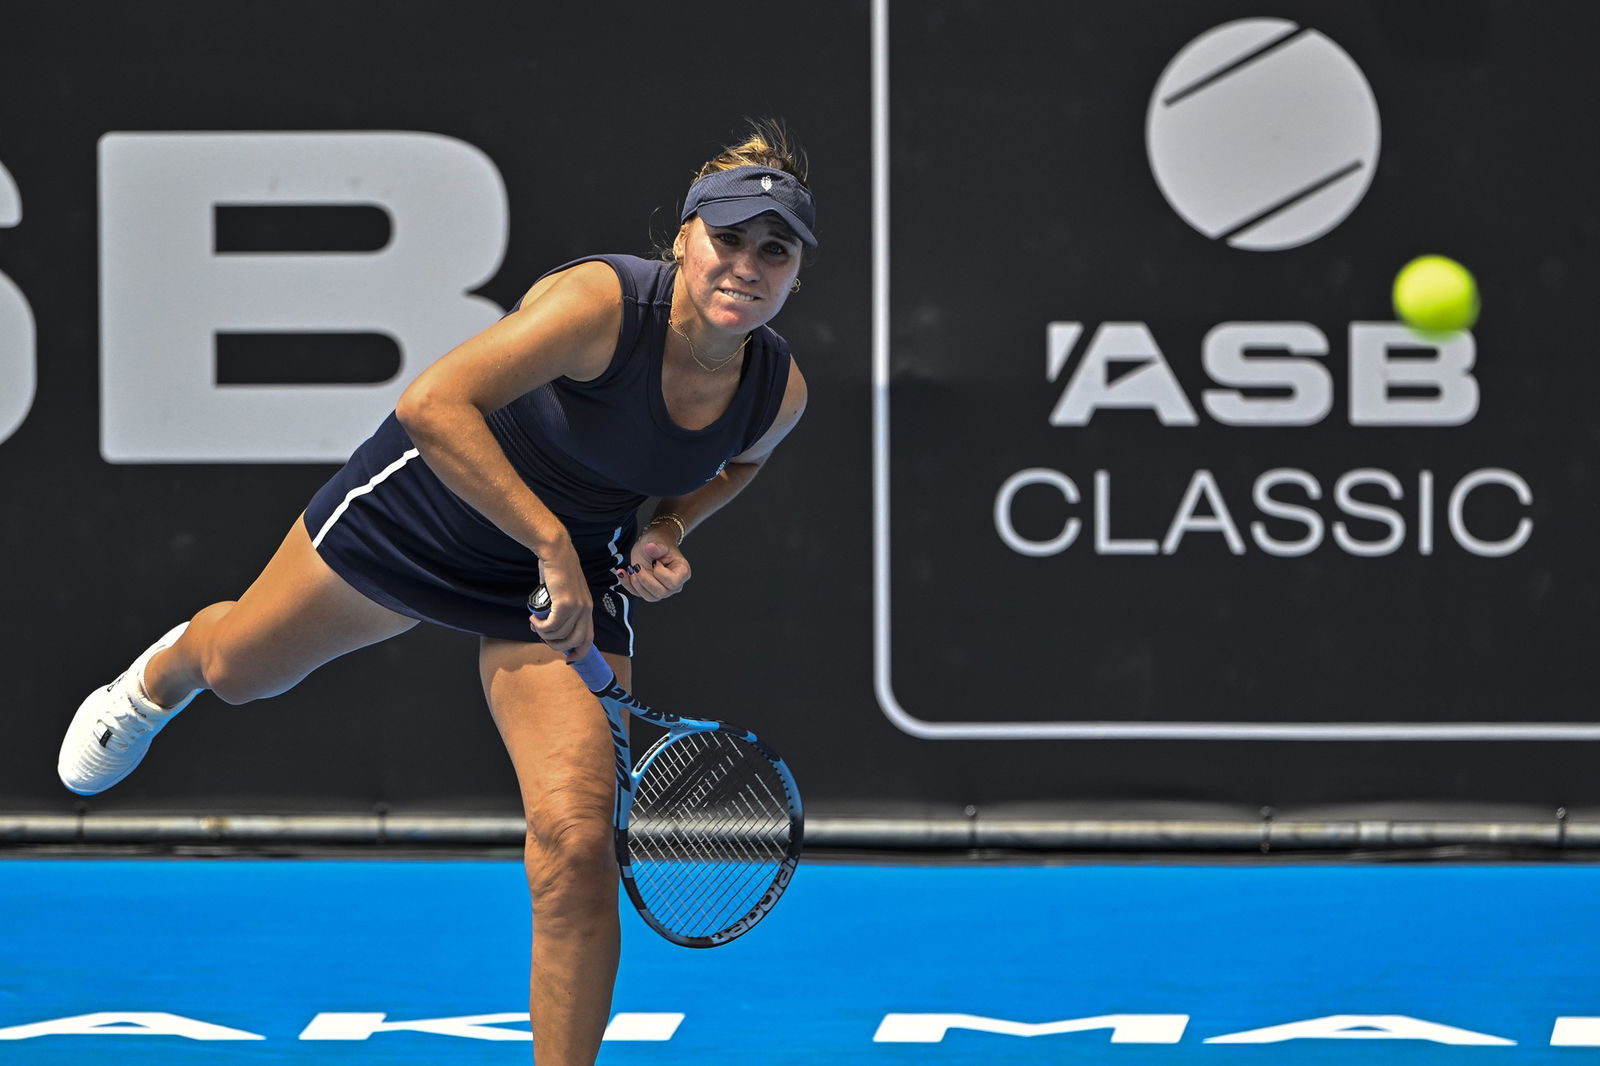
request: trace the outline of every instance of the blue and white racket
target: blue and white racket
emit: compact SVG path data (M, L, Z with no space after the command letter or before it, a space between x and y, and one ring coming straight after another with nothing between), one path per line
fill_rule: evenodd
M749 930L771 911L791 881L802 849L804 810L792 774L780 757L754 734L711 720L689 718L653 710L620 686L601 653L592 645L571 665L602 704L610 724L616 758L615 842L620 874L626 892L645 922L668 940L689 947L713 947L730 942ZM629 714L668 730L630 770L626 721ZM528 599L529 611L542 618L549 611L549 593L541 584Z

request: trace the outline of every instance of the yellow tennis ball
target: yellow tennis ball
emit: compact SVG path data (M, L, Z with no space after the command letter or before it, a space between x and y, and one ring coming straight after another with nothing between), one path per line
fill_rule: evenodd
M1450 333L1470 328L1477 320L1480 304L1476 283L1471 273L1459 263L1445 256L1427 255L1412 260L1399 271L1393 285L1393 306L1400 319L1413 328L1426 333Z

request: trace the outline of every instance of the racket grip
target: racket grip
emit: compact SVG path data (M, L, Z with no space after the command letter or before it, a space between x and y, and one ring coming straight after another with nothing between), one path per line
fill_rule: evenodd
M590 643L582 655L568 663L577 673L592 692L602 692L610 688L615 682L615 674L597 647ZM529 596L527 605L530 614L541 619L548 616L551 606L551 600L547 588L541 584Z

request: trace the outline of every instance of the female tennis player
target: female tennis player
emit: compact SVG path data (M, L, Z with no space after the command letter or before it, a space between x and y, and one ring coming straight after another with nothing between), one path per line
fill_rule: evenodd
M596 644L624 686L631 686L633 601L657 601L680 592L692 573L682 543L689 532L746 487L803 412L807 389L783 339L768 326L797 285L803 249L816 246L804 156L774 123L757 123L746 140L705 163L690 187L671 249L658 260L604 254L567 264L541 277L501 321L442 356L403 391L395 410L312 501L257 579L236 602L213 603L156 641L120 678L88 695L66 732L57 768L66 787L83 795L108 789L136 768L155 734L204 689L233 706L281 694L329 660L429 622L481 635L480 673L489 706L515 767L527 821L525 861L534 914L531 1002L535 1062L541 1066L593 1063L609 1016L619 945L612 832L613 754L606 716L565 660ZM548 616L530 621L526 598L542 580L552 599ZM660 502L640 529L637 514L651 497Z

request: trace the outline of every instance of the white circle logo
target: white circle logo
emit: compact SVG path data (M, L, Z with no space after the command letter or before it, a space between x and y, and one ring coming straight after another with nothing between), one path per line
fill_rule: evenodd
M1172 208L1192 227L1209 238L1249 251L1281 250L1305 244L1332 230L1354 210L1370 185L1379 155L1380 133L1376 101L1359 67L1340 47L1324 35L1280 18L1251 18L1219 25L1189 43L1163 71L1149 104L1146 127L1147 150L1155 179Z

